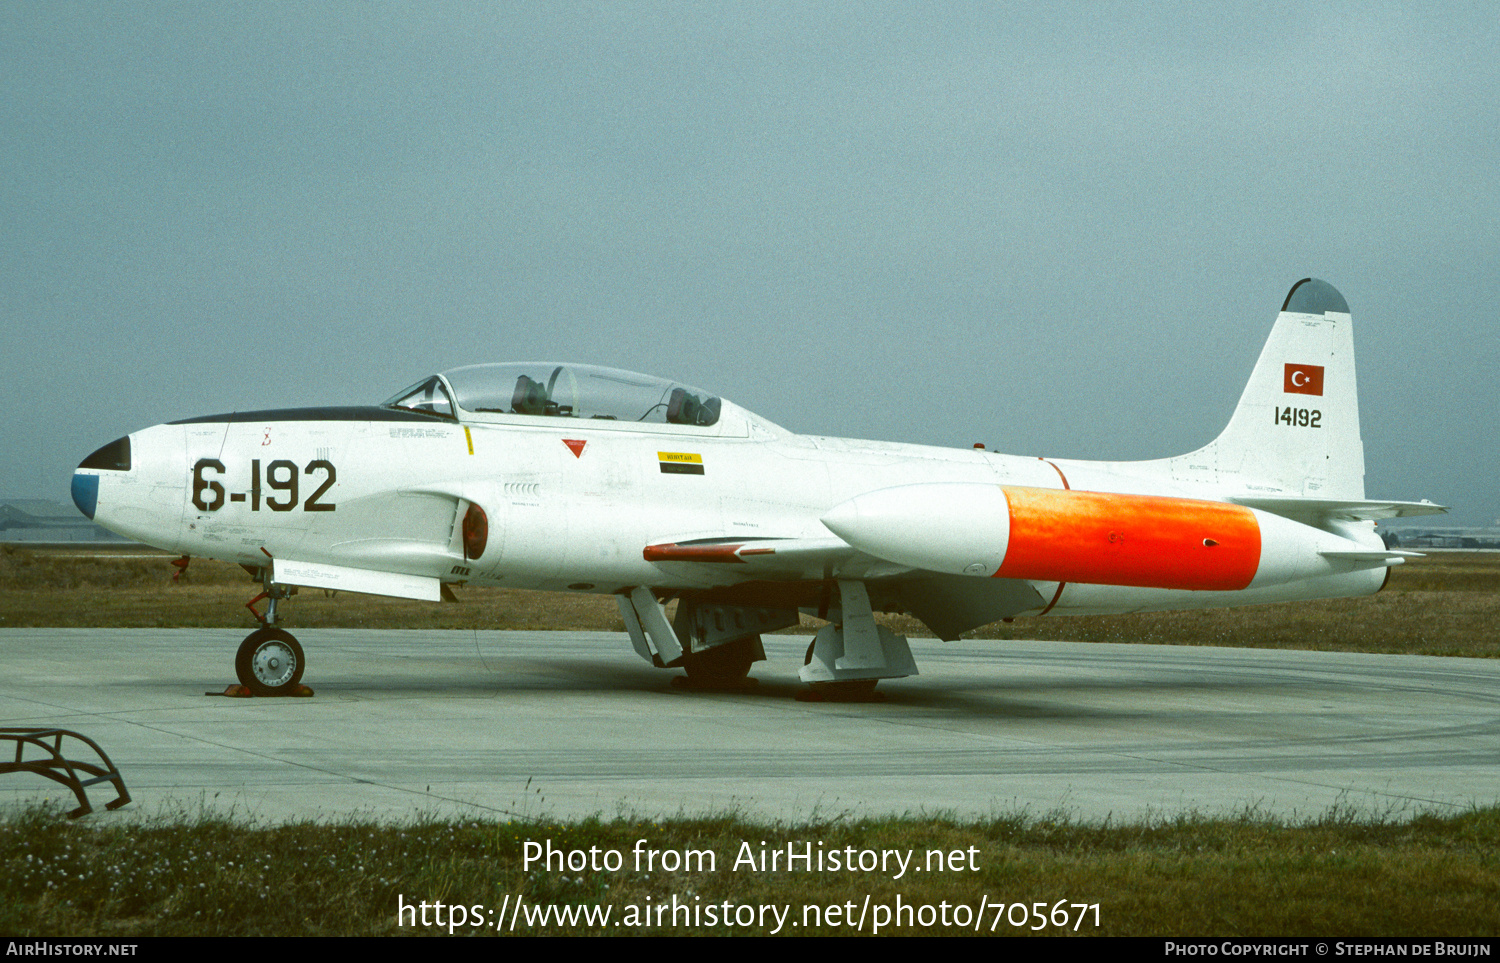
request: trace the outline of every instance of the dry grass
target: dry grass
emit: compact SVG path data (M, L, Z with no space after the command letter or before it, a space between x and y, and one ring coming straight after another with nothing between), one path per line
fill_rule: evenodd
M1500 652L1500 554L1433 554L1394 568L1387 588L1370 597L1288 603L1206 611L1151 613L1117 616L1032 619L988 626L973 634L977 638L1034 638L1069 641L1230 646L1495 658Z
M1482 657L1500 655L1500 554L1443 554L1416 559L1394 569L1388 588L1373 597L1258 606L1227 610L1100 617L1025 619L986 626L967 637L987 639L1017 638L1080 641L1236 646ZM183 582L172 582L168 559L84 558L6 548L0 555L0 627L251 627L255 623L242 605L259 589L237 565L194 559ZM429 628L624 631L614 599L608 596L471 588L459 589L460 604L427 603L303 590L283 612L295 627ZM886 616L886 625L915 638L931 635L910 617ZM807 619L800 632L811 631L817 623Z

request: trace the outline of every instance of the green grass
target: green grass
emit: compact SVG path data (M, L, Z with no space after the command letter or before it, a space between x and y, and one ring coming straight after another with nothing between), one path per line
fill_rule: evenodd
M519 896L530 907L611 906L615 923L631 908L678 903L791 906L791 920L803 921L803 906L931 906L949 905L951 922L988 899L980 932L1026 936L1036 922L1030 903L1098 904L1098 927L1090 909L1077 932L1103 935L1492 936L1500 919L1500 810L1485 809L1454 816L1362 819L1338 811L1310 823L1290 825L1253 814L1230 819L1179 818L1126 826L1095 826L1022 814L966 824L937 819L870 820L789 827L722 818L652 822L621 818L568 823L504 822L250 826L218 818L70 824L55 811L33 808L0 821L0 930L11 935L386 935L446 932L446 927L398 925L397 902L463 905L465 918L509 906ZM755 850L794 843L841 849L965 853L963 862L950 872L909 872L903 880L878 872L758 872L732 866L745 841ZM619 852L622 867L615 872L522 866L527 840L565 850ZM772 925L727 928L702 924L591 927L583 923L518 926L523 933L765 933ZM633 865L633 848L643 839L655 849L713 851L714 868L648 872ZM970 933L959 926L922 925L914 918L884 928L885 933ZM822 927L785 927L784 933L856 933L856 929L824 923ZM454 932L478 936L494 929L461 925ZM1026 904L1019 927L1009 915L1014 903ZM1007 903L997 922L992 906Z

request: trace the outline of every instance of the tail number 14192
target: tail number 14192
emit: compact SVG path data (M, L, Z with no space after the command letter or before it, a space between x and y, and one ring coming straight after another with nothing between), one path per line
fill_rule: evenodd
M1295 408L1289 406L1279 409L1273 408L1273 416L1276 424L1281 425L1316 428L1321 427L1321 411L1316 409Z

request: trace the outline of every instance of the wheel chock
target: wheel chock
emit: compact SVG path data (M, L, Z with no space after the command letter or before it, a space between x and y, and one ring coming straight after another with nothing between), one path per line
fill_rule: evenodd
M229 684L222 692L206 692L205 696L221 696L235 698L252 698L256 695L244 684ZM290 697L311 697L315 695L314 690L303 684L299 684L283 695Z

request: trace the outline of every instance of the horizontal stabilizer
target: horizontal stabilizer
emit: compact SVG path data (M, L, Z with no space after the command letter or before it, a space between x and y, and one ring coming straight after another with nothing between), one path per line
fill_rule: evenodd
M1370 521L1400 517L1407 517L1446 513L1448 508L1425 500L1420 502L1377 500L1345 500L1282 496L1243 495L1228 497L1230 502L1300 521L1316 524L1325 520Z
M1418 557L1423 557L1422 553L1397 550L1352 550L1350 551L1320 551L1320 555L1326 558L1356 561L1362 561L1388 564L1400 564L1405 558Z

